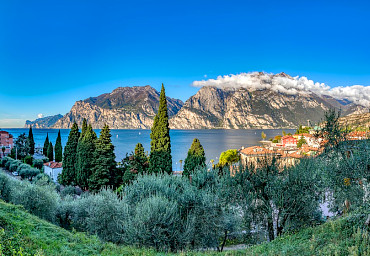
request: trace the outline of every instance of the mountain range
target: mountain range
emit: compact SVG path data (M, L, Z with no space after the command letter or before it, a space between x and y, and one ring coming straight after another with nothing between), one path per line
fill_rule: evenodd
M324 112L330 108L341 109L343 115L364 113L369 111L365 107L350 100L338 98L312 91L296 86L293 90L286 85L295 79L284 73L273 75L260 72L252 75L254 86L237 86L231 83L221 87L216 85L206 85L200 88L196 94L192 96L184 103L180 100L167 97L168 111L170 118L170 128L175 129L243 129L294 128L301 124L314 124L319 122L323 117ZM159 106L159 92L150 86L120 87L108 93L76 102L68 113L63 116L48 117L25 123L28 128L30 124L36 128L70 128L75 120L81 126L84 117L95 128L102 128L104 124L108 124L112 129L150 129Z

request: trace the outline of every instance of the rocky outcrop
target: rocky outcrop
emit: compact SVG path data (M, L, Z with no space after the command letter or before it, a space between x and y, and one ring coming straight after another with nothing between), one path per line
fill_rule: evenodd
M314 124L320 121L323 117L324 112L331 108L340 108L347 112L363 111L363 107L349 103L347 104L342 104L338 101L330 97L321 97L313 93L309 94L303 92L295 94L286 94L271 90L266 89L258 90L249 90L245 88L224 88L222 89L210 86L206 86L199 89L198 93L185 102L183 107L170 121L170 127L173 129L202 129L207 128L238 129L243 129L258 128L262 129L275 128L294 128L301 124Z
M97 97L92 97L82 101L77 101L69 112L53 125L53 128L70 128L75 120L80 127L84 118L96 129L102 128L107 123L111 129L150 129L153 123L154 117L158 110L159 104L159 92L149 86L143 87L121 87L116 89L111 93L104 94ZM167 97L168 109L169 115L173 116L179 111L183 104L181 100L174 99Z
M28 128L32 126L32 128L42 129L43 128L49 128L54 125L57 121L63 117L61 114L56 114L58 115L43 117L44 118L39 118L33 121L27 120L26 121L24 127L24 128Z

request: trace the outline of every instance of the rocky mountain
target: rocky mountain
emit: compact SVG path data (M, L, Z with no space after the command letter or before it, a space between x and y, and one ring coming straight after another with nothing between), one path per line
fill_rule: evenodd
M330 96L319 96L318 94L304 90L283 90L276 90L273 86L268 87L262 84L271 81L274 77L270 78L267 82L257 77L261 82L257 86L247 88L230 84L221 88L214 86L204 86L193 96L188 99L182 108L170 121L170 127L173 129L212 129L216 128L229 129L242 129L259 128L263 129L274 128L293 128L300 124L306 124L309 122L312 124L318 123L323 117L324 112L331 108L341 109L343 114L362 113L367 110L362 106L353 103L347 100L338 100ZM283 73L274 76L282 77L289 80L294 79ZM263 73L258 76L266 76ZM279 88L276 84L275 88Z
M349 126L352 128L362 128L369 129L370 127L370 113L366 113L362 114L353 114L345 116L340 118L339 121L342 126Z
M41 129L44 128L49 128L54 125L57 121L63 117L61 114L56 114L58 115L43 117L44 118L39 118L33 121L27 120L26 121L24 127L25 128L29 128L31 125L32 127L33 128Z
M51 128L70 128L75 120L79 126L81 126L83 118L86 118L88 122L92 124L93 128L102 128L106 123L113 129L150 129L153 123L154 117L158 110L159 104L159 95L160 93L150 86L145 86L143 87L120 87L109 93L103 94L97 97L91 97L81 101L77 101L68 113L55 123ZM170 117L174 115L179 111L183 104L184 103L180 100L167 97L168 111Z

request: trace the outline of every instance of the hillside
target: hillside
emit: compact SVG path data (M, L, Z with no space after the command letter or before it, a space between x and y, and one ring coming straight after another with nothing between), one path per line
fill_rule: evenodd
M27 120L26 121L24 127L24 128L28 128L31 126L34 128L40 129L45 128L49 128L53 126L57 121L63 117L61 114L56 114L58 115L43 117L44 118L39 118L33 121Z
M363 129L369 129L370 127L370 113L366 113L364 114L354 114L345 116L340 118L339 121L342 126L349 126L354 129L358 128Z
M149 249L139 249L123 246L118 246L111 243L104 243L94 236L87 236L86 234L75 232L72 233L38 218L24 211L22 207L9 204L0 200L0 228L4 230L0 234L0 242L3 255L9 255L9 248L13 249L17 251L22 251L23 255L175 255L171 254L158 253ZM221 254L216 252L202 253L191 252L185 253L180 253L177 255L335 255L370 255L370 238L369 234L358 229L364 227L364 223L367 215L358 213L347 216L334 221L330 221L323 225L312 228L306 228L295 234L291 235L287 235L277 239L270 243L266 243L250 247L246 250L236 251L227 251Z
M111 129L150 129L153 123L154 117L158 110L159 104L159 92L150 86L136 87L120 87L114 90L110 93L103 94L99 96L86 99L81 101L77 101L68 113L51 127L54 128L70 128L75 120L80 127L84 118L95 128L102 128L105 124L109 125ZM169 116L173 116L179 111L183 104L184 103L180 100L167 97L168 110Z

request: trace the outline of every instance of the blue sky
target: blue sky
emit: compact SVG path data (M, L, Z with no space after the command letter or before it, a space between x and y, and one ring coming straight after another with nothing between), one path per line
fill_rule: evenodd
M0 2L0 127L21 127L26 119L35 119L39 113L50 115L68 112L75 101L108 92L119 86L151 85L157 89L164 82L168 96L185 100L199 89L191 86L192 81L242 72L261 71L276 73L283 71L293 76L299 75L331 86L370 85L370 20L368 16L370 5L367 1L219 1L215 0L209 1L84 1L80 0L44 1L22 1L13 0Z

